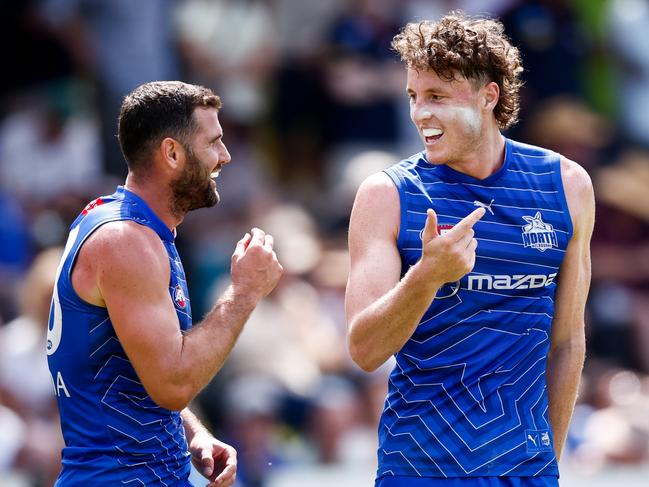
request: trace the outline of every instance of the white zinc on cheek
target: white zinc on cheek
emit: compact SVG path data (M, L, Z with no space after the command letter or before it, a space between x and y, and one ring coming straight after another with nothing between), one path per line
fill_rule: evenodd
M482 120L479 111L470 107L454 106L448 106L444 108L446 109L449 117L460 122L472 133L477 135L480 134L482 127Z

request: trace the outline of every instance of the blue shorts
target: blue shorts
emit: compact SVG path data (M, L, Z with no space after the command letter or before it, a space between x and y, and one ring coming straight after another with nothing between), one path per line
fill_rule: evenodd
M424 477L398 476L385 476L376 480L375 487L559 487L558 476L512 477L474 477L446 478Z

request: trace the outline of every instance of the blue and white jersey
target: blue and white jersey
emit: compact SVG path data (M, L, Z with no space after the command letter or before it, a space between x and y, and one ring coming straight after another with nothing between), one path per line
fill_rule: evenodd
M138 196L119 186L113 195L99 198L90 203L73 223L58 272L51 307L47 340L48 361L57 397L65 446L62 452L62 468L56 486L146 485L189 486L190 459L182 419L179 413L158 407L147 394L117 337L106 308L91 305L80 298L72 287L71 273L80 248L93 231L109 221L131 220L154 230L163 242L169 257L171 272L169 286L170 297L174 302L181 330L186 331L192 327L191 311L183 268L174 244L174 234Z
M561 180L560 156L556 153L506 139L504 166L483 181L458 172L445 165L430 165L422 152L385 170L399 190L401 218L397 245L402 259L402 275L422 257L421 235L428 207L436 210L440 235L451 228L480 205L486 208L485 216L473 227L478 244L475 268L458 282L444 284L425 313L415 331L396 356L396 365L390 376L388 393L379 427L378 478L388 475L442 477L559 475L553 448L553 435L548 416L548 403L545 375L558 272L573 230Z

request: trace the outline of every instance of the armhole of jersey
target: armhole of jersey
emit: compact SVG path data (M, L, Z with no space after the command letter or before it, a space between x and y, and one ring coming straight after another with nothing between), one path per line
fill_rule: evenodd
M561 169L561 155L557 153L553 159L551 164L555 166L553 169L553 175L555 186L557 189L557 199L564 213L564 218L568 234L568 241L572 238L573 232L573 224L572 219L565 195L565 189L563 183Z
M404 182L400 174L393 166L382 171L387 174L394 184L398 192L400 205L400 216L399 227L396 244L398 249L403 248L405 238L407 223L406 218L407 210L407 204L404 186L405 186Z
M123 220L123 218L115 218L113 219L103 220L97 223L78 243L73 251L68 257L68 262L66 263L66 267L65 273L71 295L79 302L94 309L106 310L106 307L98 306L88 302L79 296L74 288L72 280L72 272L78 256L78 254L86 240L99 228L104 224L115 221Z

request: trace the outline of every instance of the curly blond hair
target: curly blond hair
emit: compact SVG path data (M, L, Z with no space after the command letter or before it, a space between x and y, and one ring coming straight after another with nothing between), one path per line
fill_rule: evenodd
M469 17L462 12L454 11L435 22L425 21L408 23L401 32L394 37L391 47L399 54L406 67L420 71L433 70L443 79L449 81L456 79L458 74L478 85L493 81L498 84L500 91L499 101L494 109L494 115L500 129L507 129L518 121L519 105L519 93L522 83L519 77L523 70L521 59L518 49L512 45L504 32L504 25L496 19Z

